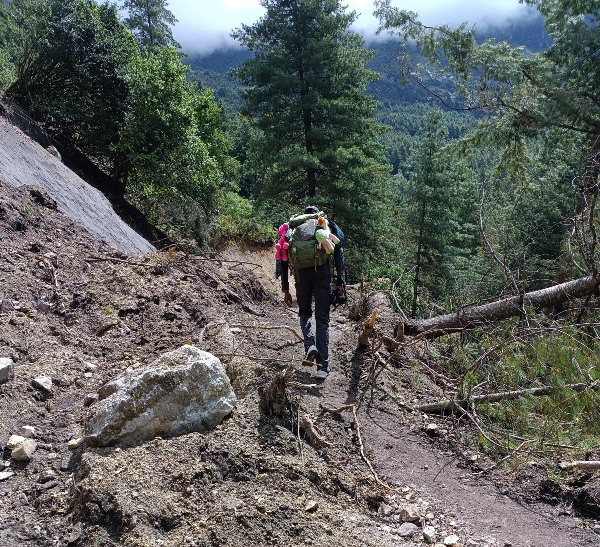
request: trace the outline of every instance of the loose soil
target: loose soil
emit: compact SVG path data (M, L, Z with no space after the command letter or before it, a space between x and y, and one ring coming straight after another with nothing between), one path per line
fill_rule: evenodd
M569 475L564 481L579 479L582 484L551 484L534 463L519 472L518 480L502 471L485 472L492 464L461 447L454 421L438 419L441 435L432 439L424 431L433 418L409 410L402 402L437 398L441 392L433 383L414 381L414 369L402 364L371 393L366 379L371 365L370 355L357 349L358 322L349 319L349 305L333 309L331 325L332 374L322 383L292 395L302 412L310 416L331 446L317 450L298 432L294 413L281 417L263 415L259 409L259 390L279 371L291 364L296 368L296 380L305 384L317 383L302 362L302 345L290 329L264 329L279 326L298 329L296 311L284 307L274 276L272 251L229 249L208 260L198 260L174 249L131 259L115 251L58 212L40 190L0 185L0 356L15 360L15 377L0 387L0 440L5 470L15 474L0 482L0 545L173 546L262 546L266 545L367 546L424 545L421 535L406 540L398 535L401 509L413 503L424 515L431 512L439 541L454 533L465 546L583 546L600 544L591 518L578 518L568 497L584 484L594 484L588 477ZM67 443L82 436L87 413L84 398L127 369L136 369L188 342L221 356L239 399L233 415L211 433L156 440L134 447L68 449ZM6 440L25 425L35 426L38 448L28 464L11 460ZM383 297L373 297L380 314L378 328L390 334L397 319ZM53 395L44 396L30 384L39 375L52 377ZM351 403L358 404L358 424L350 410L335 415L319 407L338 408ZM350 305L362 302L357 289L349 289ZM593 515L593 496L587 501Z

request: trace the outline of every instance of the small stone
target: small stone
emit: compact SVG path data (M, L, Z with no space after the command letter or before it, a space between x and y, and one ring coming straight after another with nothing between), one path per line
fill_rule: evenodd
M11 435L8 440L7 443L6 447L10 450L12 450L25 440L25 437L24 437L20 435Z
M11 471L3 471L5 472L0 472L0 482L6 480L15 474Z
M52 252L48 252L43 255L46 259L51 260L55 259L57 257L56 253Z
M405 522L399 527L398 533L401 537L408 538L414 535L419 532L419 527L413 523L409 522Z
M47 376L37 376L32 382L32 386L36 389L40 391L45 394L52 394L52 379Z
M79 542L84 536L84 531L82 523L77 523L67 538L67 545L73 545Z
M24 438L31 438L35 437L35 428L32 426L26 425L21 428L20 433Z
M70 454L66 454L61 460L60 467L60 471L65 472L71 471L73 467L72 455Z
M458 544L460 540L458 536L454 535L450 535L445 538L443 542L445 546L454 546Z
M37 448L37 444L34 440L30 439L25 439L20 443L11 451L11 457L18 461L29 461Z
M417 521L421 518L421 514L419 510L416 506L412 505L408 505L401 510L400 515L401 519L405 522L413 522Z
M52 310L52 304L46 300L43 296L40 296L37 300L36 304L39 311L44 312L42 313L47 313Z
M12 359L8 358L0 358L0 384L7 383L14 375L14 363Z
M6 312L15 310L15 304L13 300L11 299L4 299L0 301L0 312Z
M385 503L381 503L378 509L378 514L379 516L388 517L393 513L393 507Z
M425 515L425 520L429 522L435 519L435 514L430 512Z
M98 368L99 367L95 364L89 362L85 362L85 363L84 367L86 372L93 372L97 370Z
M432 526L427 525L423 527L422 532L424 538L426 542L430 544L434 544L436 541L436 531L434 527Z
M439 436L439 427L437 424L433 423L429 423L426 427L426 432L429 436L436 437L434 436Z
M42 484L56 479L57 478L57 474L54 470L50 469L46 469L41 473L38 479L38 483L42 483Z
M306 504L304 509L305 509L306 512L315 512L318 508L318 502L317 502L313 500L309 500Z
M78 448L82 445L84 441L84 437L78 437L80 438L71 439L68 443L67 445L70 450L74 450Z
M86 395L83 401L83 405L84 407L88 407L100 400L100 396L96 393L91 393Z

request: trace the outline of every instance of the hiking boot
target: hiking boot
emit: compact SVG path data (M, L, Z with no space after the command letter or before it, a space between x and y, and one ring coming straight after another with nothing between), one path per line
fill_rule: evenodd
M313 362L319 357L319 353L315 345L313 345L308 348L306 355L305 360Z
M315 375L316 380L317 379L322 379L322 380L326 379L330 371L328 365L318 365L317 367L317 371Z

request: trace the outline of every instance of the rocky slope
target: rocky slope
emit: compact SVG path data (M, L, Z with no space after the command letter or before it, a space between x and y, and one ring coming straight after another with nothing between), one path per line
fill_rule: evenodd
M478 546L596 545L593 522L579 523L558 507L535 504L530 511L500 492L484 474L485 462L470 463L473 454L457 457L452 423L441 422L437 438L425 434L431 418L408 411L398 402L437 396L435 385L415 382L410 367L397 369L394 383L370 393L366 378L372 365L368 355L357 349L357 324L348 318L348 306L332 312L332 350L334 371L322 385L294 391L295 407L313 420L328 443L317 447L297 431L297 415L271 416L260 411L259 390L279 371L292 363L298 383L312 385L310 370L301 365L302 348L293 331L298 327L294 310L284 309L273 278L271 252L230 250L215 258L199 260L172 249L128 259L61 214L43 191L0 183L0 357L14 361L14 374L0 388L0 545L255 546L271 545L410 546L432 542ZM136 371L184 344L192 344L221 357L239 399L233 414L213 431L151 440L137 446L94 448L80 442L99 387L126 371ZM33 427L36 447L29 461L16 461L6 443L25 426ZM389 332L396 319L380 297L380 327ZM336 414L322 410L359 402L356 418L351 409ZM355 304L361 297L351 290L350 298Z

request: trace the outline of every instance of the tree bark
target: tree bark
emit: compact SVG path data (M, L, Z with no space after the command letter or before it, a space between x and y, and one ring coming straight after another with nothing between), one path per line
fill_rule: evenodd
M561 469L568 469L577 468L587 470L596 470L600 469L600 461L574 461L570 462L562 462L560 465Z
M529 395L536 396L542 396L549 395L554 392L561 389L569 389L578 392L583 392L589 390L596 390L600 389L600 383L596 382L586 383L569 384L560 387L550 386L546 386L535 388L515 390L484 395L475 396L469 399L461 400L452 400L446 399L432 403L412 406L413 409L428 413L443 413L447 411L460 411L460 409L467 409L470 405L474 405L515 399Z
M572 299L583 297L594 293L600 283L600 279L592 275L526 294L511 297L484 305L461 309L455 313L442 315L424 320L407 320L404 325L404 333L408 335L423 335L429 338L434 338L448 334L474 328L485 323L499 321L515 316L520 316L524 307L531 307L538 309L554 306Z

